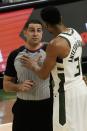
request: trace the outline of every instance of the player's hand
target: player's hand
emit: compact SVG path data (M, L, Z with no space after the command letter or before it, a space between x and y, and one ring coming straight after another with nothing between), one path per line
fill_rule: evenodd
M34 66L38 66L38 61L39 61L41 57L39 56L33 59L24 55L20 58L20 59L22 63L22 65L32 70L32 69Z
M30 80L25 80L23 83L18 85L19 91L23 91L22 92L31 90L34 84L34 82Z

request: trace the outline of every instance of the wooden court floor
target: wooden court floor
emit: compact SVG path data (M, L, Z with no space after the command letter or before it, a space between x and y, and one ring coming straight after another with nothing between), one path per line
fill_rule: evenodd
M8 123L4 124L1 124L0 127L0 131L12 131L12 123Z
M0 131L11 131L11 129L12 123L11 125L13 117L12 112L12 107L15 101L15 99L11 99L9 100L0 100Z

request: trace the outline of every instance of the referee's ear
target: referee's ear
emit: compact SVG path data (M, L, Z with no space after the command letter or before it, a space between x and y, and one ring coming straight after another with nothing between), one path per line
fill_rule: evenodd
M23 31L24 36L27 37L27 28L24 28Z

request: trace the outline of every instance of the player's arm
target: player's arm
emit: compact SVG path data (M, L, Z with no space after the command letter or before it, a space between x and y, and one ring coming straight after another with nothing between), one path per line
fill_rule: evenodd
M63 58L67 56L69 52L69 45L68 45L66 40L62 38L58 38L58 39L52 41L48 46L46 52L46 57L44 62L41 68L40 66L39 66L36 61L32 60L32 59L25 56L22 57L21 60L23 62L23 66L24 66L30 69L36 73L41 79L46 79L49 75L51 71L54 67L55 66L57 57Z
M56 48L53 44L49 44L46 51L46 57L44 62L41 68L40 66L39 68L38 63L37 65L33 64L35 65L32 65L32 70L42 79L46 79L49 75L51 71L55 65L56 64L57 52Z
M35 66L32 66L33 71L36 72L36 73L40 78L45 79L47 78L54 67L55 66L57 57L61 58L61 59L67 56L70 50L69 45L68 45L66 40L62 38L59 37L59 38L52 41L53 42L49 44L46 51L46 58L42 67L41 68L37 66L36 65L36 69Z
M20 60L21 60L21 62L23 65L24 66L30 69L36 73L41 79L46 79L49 75L54 66L55 66L56 62L57 55L56 46L55 47L53 43L51 43L47 46L46 53L46 57L44 62L42 66L40 67L38 64L39 58L35 59L35 60L26 56L22 56Z

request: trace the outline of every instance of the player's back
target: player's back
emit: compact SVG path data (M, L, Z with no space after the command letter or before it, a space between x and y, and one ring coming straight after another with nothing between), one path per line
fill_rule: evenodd
M71 27L69 32L65 32L58 35L58 36L62 37L68 41L70 47L70 51L67 57L63 59L61 59L57 58L56 65L52 72L53 77L55 85L55 86L57 85L58 86L59 84L59 87L64 85L64 86L66 90L69 86L70 88L70 85L80 83L82 80L82 74L81 63L82 47L82 40L79 34L73 29Z
M82 46L82 40L80 36L74 29L70 29L70 32L67 33L67 32L59 34L59 36L67 40L70 46L70 51L67 57L63 59L61 59L57 58L55 67L52 71L52 75L54 80L54 87L53 91L54 91L53 95L54 97L53 116L53 125L54 131L58 130L77 131L77 130L82 131L87 131L87 102L86 104L87 96L87 88L85 83L82 78L81 62Z

